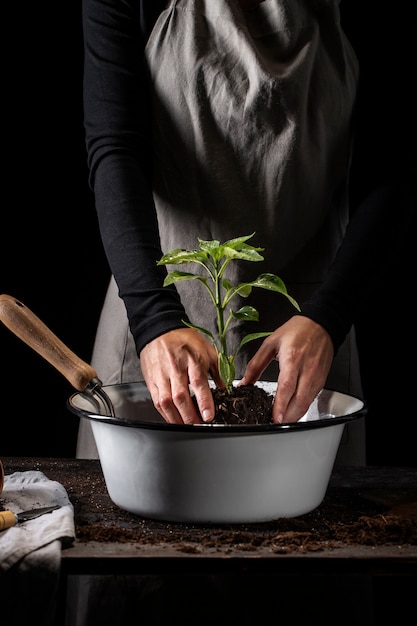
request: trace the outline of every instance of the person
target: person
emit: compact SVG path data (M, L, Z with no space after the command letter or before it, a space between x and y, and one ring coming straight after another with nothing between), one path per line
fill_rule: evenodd
M163 253L173 248L196 249L197 238L225 240L254 232L252 243L265 249L262 270L279 275L301 307L299 314L283 299L262 290L251 294L251 304L259 310L262 329L275 331L261 345L247 344L236 362L236 374L243 385L260 379L279 380L272 413L275 422L298 421L324 385L358 396L362 394L353 322L366 297L368 283L374 279L376 268L362 253L372 236L376 211L357 209L349 223L348 185L358 79L358 60L340 25L339 1L306 0L288 3L277 0L128 0L83 0L84 62L84 111L90 185L93 190L102 240L112 275L97 330L92 363L105 384L145 380L156 408L168 423L193 423L214 418L214 405L208 378L221 385L214 348L202 334L184 325L183 319L216 332L214 320L202 302L194 280L163 288L166 269L156 265ZM337 459L339 463L365 463L364 427L360 422L347 426ZM88 420L81 421L77 445L77 457L98 457ZM231 281L253 280L259 269L241 265L228 276ZM231 351L248 331L243 321L230 329ZM190 386L196 397L198 411L191 397Z
M279 381L274 404L274 421L296 422L323 386L360 396L362 391L353 322L360 311L369 304L369 286L377 283L389 258L388 238L395 236L391 217L395 184L385 181L354 206L349 206L349 177L354 140L359 74L358 60L341 26L338 0L123 0L83 0L84 62L84 113L90 185L94 192L100 232L112 275L97 330L92 363L105 384L145 380L155 405L168 423L194 423L201 420L188 392L191 383L203 419L212 420L214 408L207 380L219 382L216 356L212 346L200 333L184 326L183 319L216 331L194 283L163 288L166 269L156 263L171 248L197 248L197 238L224 240L254 232L253 244L264 248L265 263L238 266L229 280L252 280L261 270L278 274L300 306L300 313L291 308L285 299L261 290L251 293L251 304L259 310L261 329L274 331L262 344L247 343L235 366L243 384L262 378ZM259 618L259 606L273 605L277 588L286 601L279 609L287 620L305 619L306 593L316 597L325 589L335 602L318 608L321 623L333 623L336 602L345 608L336 618L343 624L372 624L373 610L367 581L352 579L336 585L334 576L291 578L270 574L255 579L236 572L226 576L182 576L179 571L170 576L73 576L68 588L69 624L133 623L137 615L147 624L161 623L176 616L183 623L211 623L221 615L231 623L247 624ZM363 424L351 424L344 434L336 462L359 465L366 461ZM99 456L87 420L81 420L76 456L90 458ZM231 352L248 329L239 321L233 326ZM344 602L350 582L355 586L352 603Z

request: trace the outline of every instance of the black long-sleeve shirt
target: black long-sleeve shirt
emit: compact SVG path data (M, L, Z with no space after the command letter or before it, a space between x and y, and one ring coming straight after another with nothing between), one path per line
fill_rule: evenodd
M160 12L165 8L166 0L83 0L83 24L85 49L84 100L86 140L91 187L94 191L101 236L109 264L126 306L138 353L148 342L167 331L182 327L186 314L175 289L163 287L165 269L157 266L157 261L162 255L152 188L151 108L149 82L144 56L146 41ZM391 231L392 200L397 192L388 181L386 189L379 189L354 210L342 245L325 281L309 300L301 303L301 313L323 325L329 333L337 351L366 300L369 285L378 279L397 235Z

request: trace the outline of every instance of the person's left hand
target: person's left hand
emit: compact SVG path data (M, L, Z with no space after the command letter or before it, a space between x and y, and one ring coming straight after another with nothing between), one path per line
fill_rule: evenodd
M278 423L292 423L298 421L307 411L314 399L324 386L333 360L334 350L330 336L324 328L309 318L296 314L265 339L260 347L248 364L240 384L253 384L260 378L262 373L273 360L279 361L278 384L273 406L273 422Z
M209 384L209 374L216 386L224 386L219 374L217 354L213 345L197 330L185 327L166 332L148 343L140 352L140 362L143 375L155 407L167 422L179 424L200 424L202 415L205 422L212 421L215 415L215 409L213 397ZM190 384L194 392L200 414L198 413L190 392Z

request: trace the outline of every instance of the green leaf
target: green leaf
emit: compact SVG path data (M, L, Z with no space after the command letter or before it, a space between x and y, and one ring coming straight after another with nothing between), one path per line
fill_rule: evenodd
M252 290L252 284L250 283L242 283L236 288L235 293L235 295L239 295L246 298L247 297L251 294Z
M230 394L233 386L233 381L235 376L235 372L234 361L233 357L227 357L222 351L218 355L218 363L219 371L221 378L225 384L228 391Z
M285 284L282 279L274 274L269 273L265 273L258 276L253 282L249 283L242 284L247 287L248 286L261 288L280 293L285 296L299 312L300 308L296 300L288 294ZM239 293L240 291L241 285L239 287Z
M192 323L182 320L182 321L186 326L194 329L204 334L210 338L214 346L216 347L215 339L211 332L208 330L204 328L198 326Z
M257 249L247 246L242 246L241 248L237 249L224 245L222 252L222 256L229 260L244 260L248 261L257 262L264 260L264 257L258 253Z
M250 306L243 306L237 312L231 311L232 317L239 320L250 321L259 321L259 313L254 307Z
M198 239L201 250L203 250L206 255L211 257L216 263L224 256L223 251L223 245L217 240L208 241L200 239Z
M251 233L253 234L242 236L228 240L228 241L224 242L224 245L231 247L238 248L242 246L248 240L252 238L255 234L255 232Z
M211 251L215 251L220 247L221 247L220 241L216 240L203 240L199 238L198 239L199 245L201 249L202 250L210 254L213 252Z
M243 345L247 344L249 342L259 338L263 338L268 336L272 334L272 332L258 332L260 333L255 333L249 334L244 337L243 337L235 354L236 355L239 351Z
M199 280L202 282L207 283L208 278L190 273L174 270L167 275L164 281L163 285L166 286L182 281L189 280Z
M223 245L229 248L233 248L237 250L246 250L251 249L259 252L264 250L264 248L256 248L245 243L248 240L254 236L255 232L254 231L251 235L243 236L226 241Z
M296 310L300 311L301 310L299 305L297 301L291 296L289 294L285 294L287 299L289 300Z
M254 236L255 232L250 235L244 236L228 240L222 244L218 240L208 241L198 239L200 248L212 257L217 262L224 258L229 261L233 259L238 259L252 261L261 261L265 259L258 253L264 250L264 248L256 248L245 243L249 239Z
M283 280L274 274L268 273L263 273L256 278L251 284L254 286L263 288L279 292L285 294L287 293L287 289Z
M207 261L207 256L205 253L195 250L175 249L165 254L157 261L157 265L163 265L172 264L174 265L186 263L195 262L203 263Z

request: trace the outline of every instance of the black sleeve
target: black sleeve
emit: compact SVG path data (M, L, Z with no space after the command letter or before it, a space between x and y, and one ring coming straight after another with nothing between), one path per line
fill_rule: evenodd
M182 326L185 313L175 288L163 288L163 282L166 272L165 267L157 267L156 263L162 254L160 246L156 214L151 187L151 114L148 83L144 54L146 37L165 1L113 0L83 0L84 68L84 116L90 184L94 192L100 232L108 262L126 306L131 329L139 352L144 345L162 333Z
M411 226L414 203L411 182L402 179L385 182L370 192L353 213L344 240L330 269L325 281L310 299L302 304L301 313L321 324L330 334L336 351L365 307L371 307L376 311L383 301L395 292L395 286L388 284L384 279L401 245L401 241ZM379 290L381 295L377 303L372 299Z
M351 327L366 310L372 311L375 321L384 303L401 302L402 296L396 292L396 285L392 283L392 267L396 267L403 246L410 241L410 232L415 232L416 199L415 122L416 109L414 82L414 62L410 49L415 27L414 21L404 22L402 13L392 14L372 9L363 11L360 2L342 2L342 20L348 36L358 56L360 67L359 91L355 120L355 136L350 177L350 200L352 216L344 241L323 285L308 302L303 303L301 312L324 326L330 332L336 351Z

